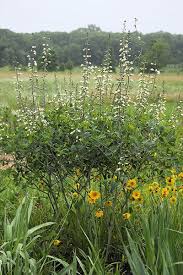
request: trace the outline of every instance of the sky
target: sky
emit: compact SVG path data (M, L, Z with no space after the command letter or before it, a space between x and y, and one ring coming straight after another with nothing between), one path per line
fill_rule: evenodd
M183 34L183 0L28 0L0 0L0 28L6 28L16 32L30 32L28 33L43 31L65 31L69 32L80 27L87 27L88 24L95 24L105 31L120 32L122 28L122 21L127 20L129 29L133 30L134 18L138 18L138 30L143 33L146 33L160 31L166 31L172 33L176 33Z

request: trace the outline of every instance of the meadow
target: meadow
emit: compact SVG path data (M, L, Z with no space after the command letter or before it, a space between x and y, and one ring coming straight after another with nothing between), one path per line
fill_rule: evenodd
M183 99L183 74L179 73L162 73L157 76L157 89L161 92L163 88L166 94L166 98L168 102L175 102ZM16 75L15 71L11 71L6 69L0 69L0 106L8 106L15 107L16 103L16 98L17 94L16 89ZM65 84L65 82L69 82L70 77L72 76L72 81L76 83L80 80L82 72L80 68L76 68L71 71L61 72L56 73L57 80L57 84L60 90ZM54 94L56 89L55 86L55 72L48 72L47 79L47 93L50 95ZM25 96L30 96L27 88L27 84L29 77L29 73L22 70L20 77L25 87L24 90ZM134 82L136 83L131 84L133 87L134 93L137 85L136 82L137 76L134 76ZM118 77L118 73L113 73L112 76L114 82ZM41 71L39 74L42 75Z
M1 101L0 120L0 177L1 181L0 194L0 273L13 275L70 274L116 275L120 274L149 275L181 275L183 260L183 220L182 216L183 198L183 110L182 106L183 86L182 75L160 73L154 69L152 74L143 71L133 74L133 62L129 61L130 51L128 44L128 35L124 35L120 42L119 67L115 74L111 71L110 52L105 53L104 64L100 67L93 67L90 62L90 55L87 44L83 52L83 66L71 72L47 73L48 60L45 55L50 51L44 47L44 71L38 72L34 55L30 59L28 71L17 70L16 73L2 70L0 74L0 97Z

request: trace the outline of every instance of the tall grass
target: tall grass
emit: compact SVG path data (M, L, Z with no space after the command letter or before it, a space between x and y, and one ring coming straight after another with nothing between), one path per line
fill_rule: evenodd
M54 224L53 222L49 222L29 228L30 219L33 205L33 201L25 198L20 205L17 210L14 219L10 222L6 214L4 219L3 228L3 235L1 236L0 257L0 270L1 274L6 274L10 275L17 274L29 274L36 275L39 273L38 271L41 265L41 259L38 261L32 257L33 252L35 244L41 236L40 237L40 232L46 227L50 226Z
M148 214L142 214L139 220L140 231L132 227L127 233L128 237L129 247L126 246L125 250L126 252L131 269L134 275L144 274L153 275L177 275L182 273L183 257L182 247L183 243L183 219L181 213L182 204L182 200L175 206L169 206L166 202L155 207L149 210Z

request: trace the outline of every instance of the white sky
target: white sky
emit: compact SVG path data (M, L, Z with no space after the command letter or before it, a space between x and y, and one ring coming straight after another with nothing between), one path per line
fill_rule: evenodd
M89 24L94 24L98 26L103 30L117 32L121 30L122 22L126 19L129 23L129 25L133 25L133 19L134 17L138 18L138 30L144 33L159 31L167 31L173 33L179 33L183 34L183 0L28 0L0 0L0 28L7 28L17 32L36 32L44 30L45 31L69 31L74 30L80 27L85 27Z

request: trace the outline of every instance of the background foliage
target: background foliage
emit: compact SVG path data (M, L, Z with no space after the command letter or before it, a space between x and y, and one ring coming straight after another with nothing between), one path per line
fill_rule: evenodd
M28 34L29 33L15 33L6 29L0 29L0 67L7 66L14 66L18 62L25 67L27 64L27 56L29 53L32 45L37 46L38 55L42 51L41 47L42 43L49 43L52 50L51 65L49 66L49 70L59 69L58 70L70 69L74 66L79 66L82 62L82 51L87 32L89 36L92 55L92 63L95 65L101 65L103 61L103 52L107 49L108 45L112 50L112 63L115 67L119 62L118 51L119 53L119 44L118 42L121 36L121 33L110 33L102 31L100 28L93 25L89 25L88 28L80 28L69 33L65 32L44 32ZM183 35L178 35L162 32L146 34L139 33L140 40L137 39L136 31L131 36L131 41L130 45L132 49L131 55L133 60L136 55L138 55L143 45L143 50L142 54L147 62L156 62L160 68L169 64L173 64L177 69L182 70L183 66Z

